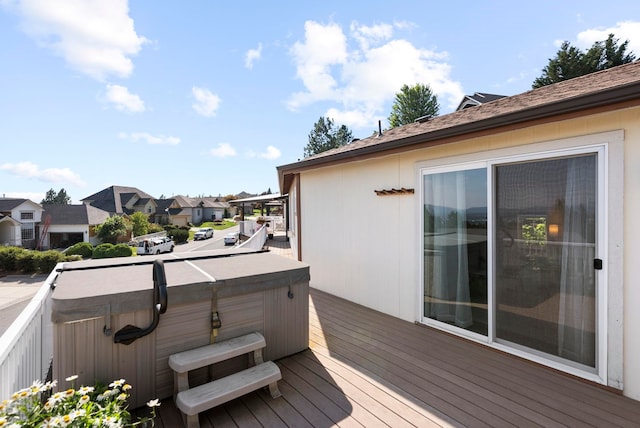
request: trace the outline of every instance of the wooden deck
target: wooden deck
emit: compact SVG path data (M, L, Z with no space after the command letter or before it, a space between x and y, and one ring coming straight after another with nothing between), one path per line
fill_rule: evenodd
M201 427L339 427L410 426L420 427L441 426L502 427L510 426L577 427L640 427L640 403L594 385L432 329L399 320L315 290L311 290L310 305L310 348L304 352L276 361L284 377L279 383L283 397L273 400L266 391L255 392L200 415ZM181 417L171 400L164 400L160 408L160 417L156 419L156 427L181 427Z

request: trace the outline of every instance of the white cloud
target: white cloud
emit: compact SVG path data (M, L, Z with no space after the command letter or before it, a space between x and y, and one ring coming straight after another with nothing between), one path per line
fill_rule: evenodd
M254 62L260 59L261 57L262 48L262 44L260 42L257 49L252 49L248 50L245 56L245 67L252 70Z
M106 100L114 105L117 110L136 113L145 111L146 109L144 103L138 95L130 93L127 87L118 85L108 84L106 90Z
M281 157L281 151L273 146L269 145L264 152L258 153L251 151L247 153L247 156L253 158L260 158L270 160L275 160Z
M614 27L590 29L580 32L577 36L576 46L582 49L588 49L597 41L603 41L607 39L610 34L614 34L615 38L619 39L619 45L629 39L629 44L626 51L628 53L632 52L639 56L640 54L640 22L629 21L617 22Z
M209 89L196 87L194 86L192 89L192 93L196 101L196 102L192 104L193 109L199 114L206 117L214 117L217 113L221 100L219 96L211 92Z
M22 17L22 29L40 45L52 50L56 55L61 56L71 68L101 81L110 76L129 77L133 70L133 63L131 58L137 54L148 40L136 33L133 20L129 16L128 0L67 0L62 4L56 1L44 0L20 0L8 3L9 7Z
M172 136L157 135L155 136L145 132L136 132L127 134L127 133L122 132L118 134L119 138L128 140L133 142L137 142L141 141L151 145L176 145L181 142L180 138Z
M28 161L15 164L7 163L0 165L0 169L8 172L14 175L27 178L33 178L43 182L54 183L67 183L79 186L85 186L85 182L75 173L68 168L53 168L41 169L38 165Z
M211 149L209 152L211 156L216 157L223 158L236 156L236 152L234 148L230 144L226 143L219 143L217 148Z
M412 24L404 22L366 26L355 22L351 24L349 38L337 24L325 25L309 20L305 25L305 39L294 44L290 52L296 65L297 76L303 83L305 90L291 95L287 104L292 111L317 102L330 102L338 105L327 111L326 116L333 118L339 124L344 124L350 127L377 129L377 119L386 116L396 94L403 85L428 84L437 96L443 111L455 109L464 95L461 84L451 78L451 71L447 53L417 47L408 41L394 36L394 30L411 29Z

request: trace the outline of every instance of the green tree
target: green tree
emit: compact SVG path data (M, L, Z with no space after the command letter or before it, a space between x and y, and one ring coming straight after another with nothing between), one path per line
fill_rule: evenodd
M71 199L67 194L63 187L57 194L52 187L46 194L44 199L41 202L41 204L58 204L65 205L70 203Z
M393 128L414 122L417 118L426 117L430 118L439 115L439 104L436 96L428 85L418 84L410 87L406 84L401 87L400 92L396 93L395 98L390 115L388 119L391 128Z
M123 217L117 215L113 215L108 218L101 224L94 227L94 230L97 236L101 239L103 243L117 244L119 238L126 236L131 227Z
M145 235L149 233L149 223L148 216L141 212L135 212L130 216L130 220L132 225L132 232L134 236L138 236Z
M586 53L575 47L570 45L568 41L563 42L555 57L549 59L549 63L543 69L542 75L534 80L532 87L537 88L617 66L635 61L635 55L631 52L627 54L628 40L619 45L619 40L615 38L611 33L605 41L596 41Z
M330 118L320 117L318 121L314 124L314 128L309 135L309 141L307 145L304 149L304 157L308 157L331 149L343 146L350 143L353 139L352 132L344 125L334 129L334 121Z

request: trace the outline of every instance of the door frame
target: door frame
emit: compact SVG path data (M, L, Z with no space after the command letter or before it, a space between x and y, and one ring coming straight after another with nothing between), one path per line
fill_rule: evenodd
M623 223L622 219L623 195L623 151L624 131L608 132L526 145L522 147L514 147L423 161L416 163L416 188L420 190L417 206L418 225L420 230L416 246L418 250L419 284L417 288L416 321L524 358L592 381L622 389L623 308L622 253ZM495 165L503 163L567 156L581 153L597 153L597 204L596 257L604 260L604 267L596 275L596 368L588 370L583 366L561 359L549 358L549 355L516 348L495 341L495 291L494 276L495 264L493 239L488 239L488 277L489 333L487 337L473 333L423 317L424 285L424 274L423 239L424 234L423 209L424 204L423 177L425 173L462 169L471 164L485 164L487 169L488 237L495 233L493 222L494 177Z

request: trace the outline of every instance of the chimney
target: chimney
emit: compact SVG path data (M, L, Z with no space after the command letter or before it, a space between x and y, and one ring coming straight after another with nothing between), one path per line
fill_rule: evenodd
M382 135L381 120L378 121L379 132L378 137L381 137Z

